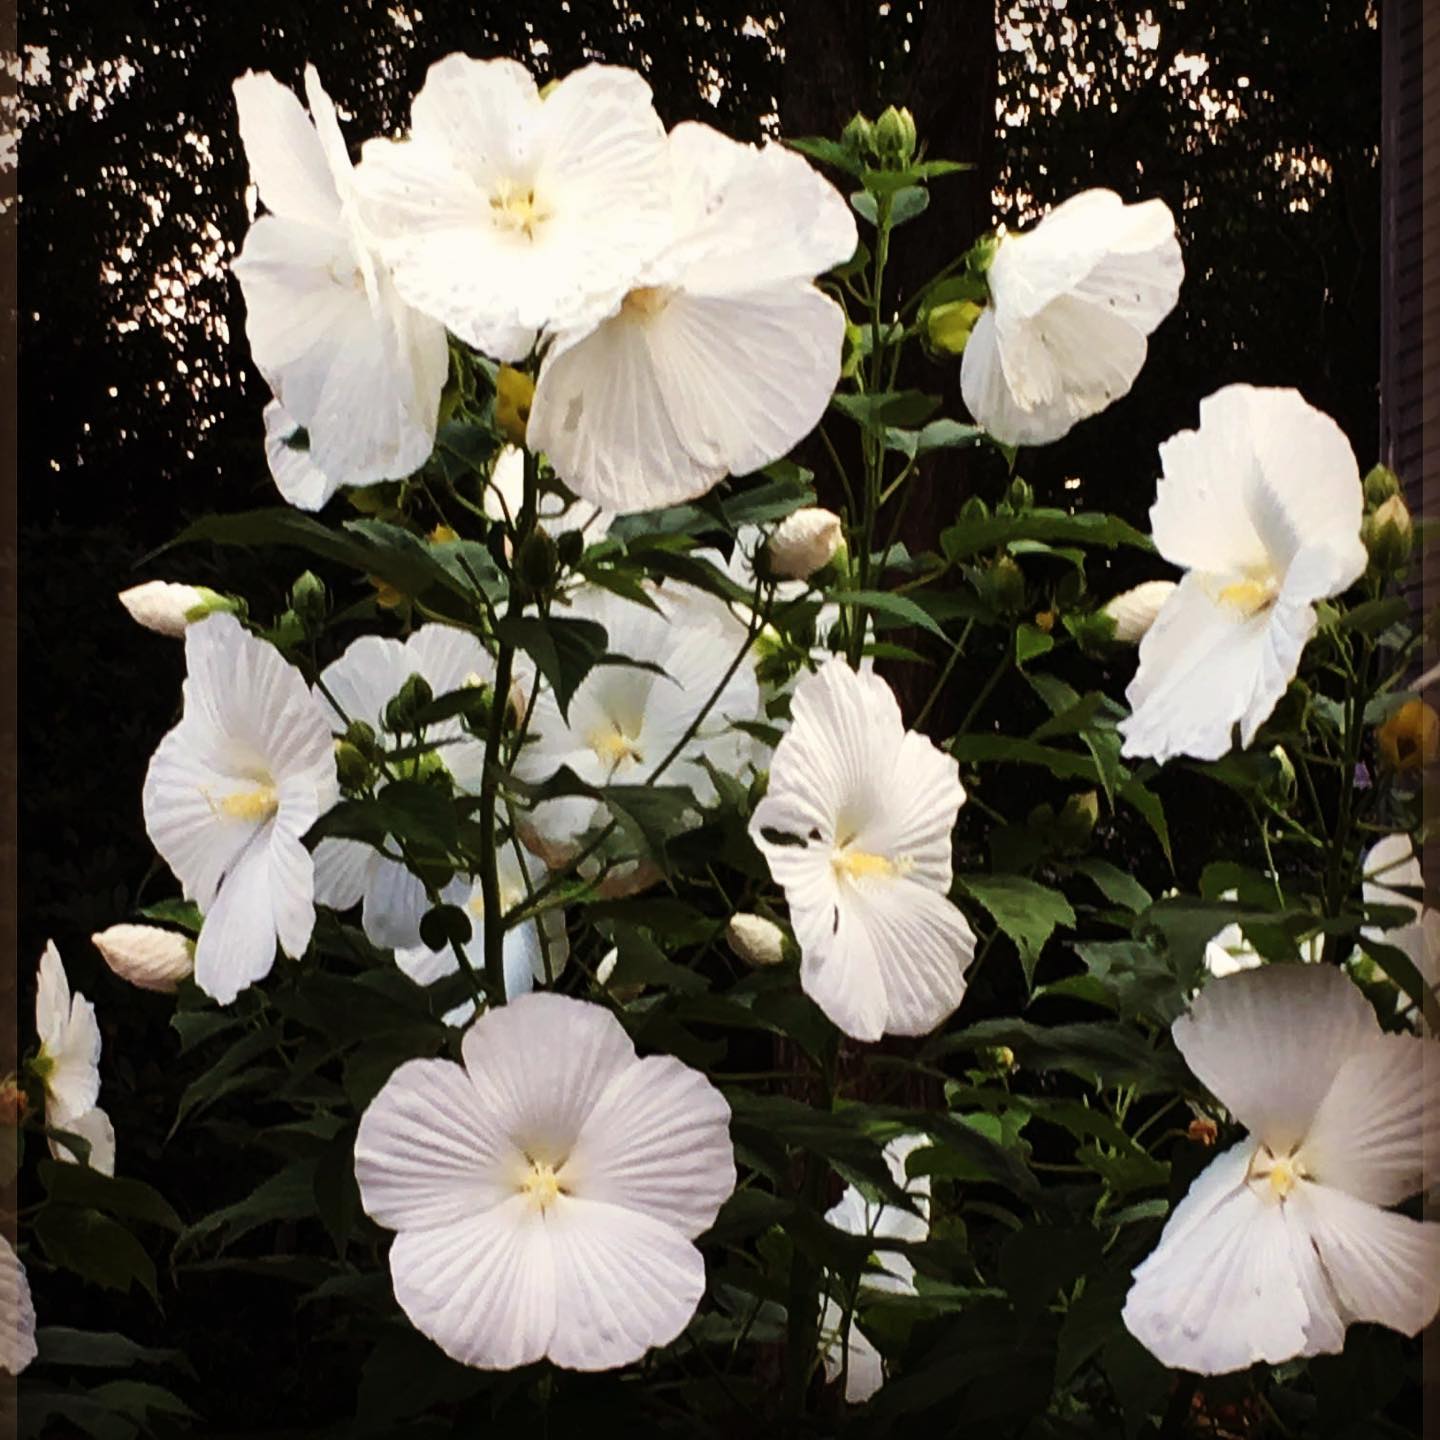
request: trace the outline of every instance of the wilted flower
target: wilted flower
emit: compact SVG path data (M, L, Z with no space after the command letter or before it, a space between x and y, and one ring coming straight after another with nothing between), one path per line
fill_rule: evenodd
M545 451L556 472L578 496L619 514L667 506L702 495L728 474L751 473L788 452L821 418L839 377L845 318L840 306L813 286L814 276L850 257L857 241L853 218L842 196L798 155L775 144L759 150L730 140L705 125L685 123L672 130L668 143L675 238L634 276L602 325L560 328L543 362L528 431L531 448Z
M1050 443L1128 392L1146 359L1147 338L1175 305L1184 270L1172 215L1160 199L1127 205L1112 191L1094 188L1075 195L1048 213L1031 231L1001 238L988 271L991 303L977 321L963 352L961 390L972 415L997 439L1012 446Z
M157 926L134 924L117 924L91 936L92 941L114 974L140 988L166 993L175 991L181 981L189 977L194 969L194 944L183 935Z
M1122 1315L1129 1331L1168 1367L1215 1375L1301 1356L1340 1352L1348 1325L1368 1320L1414 1336L1440 1309L1440 1227L1386 1210L1423 1187L1440 1135L1440 1056L1419 1037L1383 1033L1363 993L1340 971L1326 966L1271 965L1209 984L1171 1033L1192 1071L1251 1133L1213 1160L1171 1216L1156 1250L1139 1266Z
M271 646L246 632L234 617L220 613L189 627L185 637L187 668L182 719L161 742L150 763L142 793L145 822L151 840L206 918L195 951L195 982L222 1004L271 971L277 943L295 959L307 949L314 924L314 863L301 838L338 797L334 752L327 717L298 672Z
M432 64L412 107L409 139L368 141L357 178L365 197L364 214L382 237L382 250L403 296L470 345L499 360L517 361L529 354L542 330L592 324L618 301L634 275L667 240L670 222L663 128L652 107L650 88L635 71L588 64L541 93L525 67L509 59L478 60L454 53Z
M1113 639L1120 644L1136 644L1145 636L1166 602L1177 588L1175 581L1155 580L1143 583L1114 597L1100 611L1114 623Z
M784 933L775 923L755 914L737 913L731 917L726 930L726 939L730 949L739 959L753 966L768 966L782 963L784 948Z
M93 1006L81 993L72 994L59 953L52 940L47 943L39 964L36 999L36 1025L40 1047L33 1067L45 1090L47 1128L83 1137L90 1145L89 1166L106 1174L114 1174L115 1134L106 1113L98 1108L101 1037ZM62 1142L52 1137L49 1148L57 1159L73 1163L78 1157Z
M799 684L792 700L792 722L773 754L768 792L754 812L749 831L777 883L784 889L801 958L802 987L838 1027L856 1039L875 1040L886 1034L927 1034L957 1007L965 991L964 971L973 953L974 937L962 913L947 898L951 880L951 833L964 796L956 763L921 734L905 731L898 704L886 683L874 674L856 674L838 657Z
M388 1257L397 1300L413 1324L455 1360L485 1369L510 1369L546 1358L565 1368L594 1371L627 1364L682 1332L705 1290L705 1262L692 1241L709 1227L736 1181L727 1103L706 1078L667 1055L639 1059L624 1029L604 1006L538 992L482 1015L461 1041L463 1064L422 1058L401 1064L363 1115L355 1148L355 1169L364 1208L380 1225L398 1231Z
M1163 557L1187 571L1140 645L1139 669L1126 694L1134 713L1120 722L1124 754L1164 760L1181 754L1212 761L1227 753L1237 723L1242 745L1249 745L1297 672L1302 651L1318 625L1314 602L1341 593L1366 570L1366 554L1360 539L1362 491L1354 454L1339 427L1292 390L1229 385L1201 402L1199 429L1179 433L1160 447L1164 472L1150 516L1156 546Z
M828 510L814 507L804 507L787 516L775 530L765 548L765 557L771 574L781 580L804 580L830 562L839 550L844 538L843 523L839 516Z
M187 624L217 610L233 609L232 601L210 589L186 584L154 580L130 588L119 593L118 598L135 621L146 628L169 637L178 637L184 634Z
M17 1376L39 1354L35 1336L36 1320L29 1283L25 1270L8 1238L0 1234L0 1369Z
M277 407L266 414L267 449L275 479L287 501L316 510L342 485L361 485L408 475L425 462L433 447L440 397L448 372L448 344L443 326L413 310L399 297L356 207L353 171L334 110L312 66L306 66L305 83L313 124L294 95L268 74L247 73L233 84L242 141L266 214L255 221L233 266L246 302L246 331L255 363L275 394ZM287 441L299 426L306 431L308 446L292 448Z

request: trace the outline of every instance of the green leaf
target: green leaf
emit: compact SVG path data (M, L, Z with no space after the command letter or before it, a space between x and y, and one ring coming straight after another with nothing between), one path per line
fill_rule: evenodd
M138 1365L177 1368L193 1374L193 1368L180 1350L144 1347L114 1331L87 1331L59 1326L45 1326L37 1330L36 1337L39 1352L37 1363L78 1368L125 1369Z
M1021 1318L1032 1318L1049 1306L1060 1292L1098 1268L1102 1256L1100 1234L1093 1227L1061 1227L1049 1225L1029 1225L1007 1236L1000 1249L999 1278Z
M1062 893L1025 877L1013 874L964 875L958 880L962 889L985 907L1005 934L1014 942L1019 952L1027 983L1033 983L1034 968L1047 941L1057 926L1074 926L1074 911Z
M902 225L924 213L929 206L930 198L928 190L921 186L907 185L895 191L891 200L890 221L892 228Z
M1440 1033L1440 1001L1408 954L1394 945L1373 939L1361 934L1357 938L1362 949L1421 1012L1431 1033ZM1413 911L1406 914L1413 920Z
M836 141L821 137L788 138L783 142L787 147L809 158L832 166L858 178L864 173L864 167L860 160L844 145Z
M458 843L456 811L451 796L438 786L419 781L401 780L388 783L374 797L344 800L318 819L306 836L312 843L322 838L343 838L363 841L377 847L388 835L411 844L430 854L453 851Z
M152 1412L189 1419L198 1418L195 1412L177 1396L163 1387L145 1382L132 1380L117 1380L105 1383L90 1391L90 1397L110 1408L143 1420Z
M949 747L952 754L963 763L977 764L1010 762L1042 766L1061 779L1080 779L1098 783L1099 771L1092 757L1038 744L1032 740L1002 735L978 734L963 734L956 737Z
M860 175L866 188L874 194L891 194L913 186L918 182L938 178L973 169L973 163L940 160L931 160L893 169L864 168Z
M307 1218L318 1214L315 1190L316 1159L307 1158L293 1162L264 1182L245 1198L208 1214L187 1229L176 1242L177 1253L213 1236L218 1240L218 1249L222 1250L260 1226L277 1221Z
M1012 516L997 515L964 520L944 531L940 537L941 549L952 564L1018 540L1079 543L1113 548L1122 544L1145 550L1154 550L1150 538L1118 518L1096 512L1067 513L1062 510L1040 507Z
M1412 602L1403 596L1391 596L1364 602L1346 611L1339 623L1340 630L1363 635L1376 635L1398 622L1408 619L1412 612Z
M832 603L857 606L888 616L904 624L915 625L943 638L944 632L938 623L922 608L907 596L878 590L845 590L831 593L828 598Z
M1092 881L1107 899L1133 912L1139 913L1152 903L1152 897L1130 874L1108 861L1097 857L1088 857L1075 863L1073 868Z
M912 390L894 392L890 391L865 394L840 393L831 398L831 407L846 415L882 440L888 427L917 427L923 424L941 404L939 397Z
M945 418L940 418L929 422L920 429L887 428L885 435L885 448L899 452L913 459L935 450L973 446L986 440L986 432L980 427Z
M1123 799L1142 815L1159 841L1166 860L1174 868L1168 827L1161 799L1137 779L1130 778L1118 787L1118 792Z
M563 718L568 716L568 705L575 691L606 650L608 637L604 627L594 621L553 616L543 619L536 617L503 617L495 627L497 639L529 654L550 685Z
M34 1233L49 1261L105 1288L127 1292L138 1282L158 1303L155 1266L145 1248L129 1230L94 1209L66 1204L46 1203L34 1221Z
M198 907L191 901L177 899L164 900L142 908L139 913L143 918L174 925L193 935L199 933L203 917Z
M878 227L878 206L875 196L863 190L850 193L849 202L854 211L872 227Z
M1054 639L1049 633L1028 622L1018 626L1015 632L1015 653L1016 663L1023 666L1026 662L1049 652L1054 646Z
M46 1159L39 1163L38 1172L46 1191L49 1203L91 1207L107 1215L121 1216L177 1232L182 1229L182 1221L168 1201L155 1189L139 1180L112 1177L87 1167Z

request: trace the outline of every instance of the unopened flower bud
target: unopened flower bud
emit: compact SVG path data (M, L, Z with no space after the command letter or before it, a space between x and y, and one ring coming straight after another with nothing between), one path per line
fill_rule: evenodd
M988 505L983 498L977 495L972 495L963 502L958 513L957 521L960 525L986 523L991 517L991 513Z
M1002 556L987 572L988 587L995 603L1003 612L1017 612L1025 606L1025 578L1022 568L1010 556Z
M862 114L856 113L841 131L840 143L857 159L864 159L873 154L875 147L874 127L871 121Z
M524 588L537 594L545 592L557 578L559 566L559 552L555 541L543 527L537 526L523 540L514 559L514 574Z
M1092 790L1069 795L1055 818L1057 837L1066 848L1082 849L1089 841L1099 817L1099 801L1097 792Z
M959 355L963 353L975 325L983 312L983 307L972 300L959 300L940 304L928 310L925 317L926 337L932 349L949 355Z
M1214 1145L1218 1137L1218 1127L1215 1121L1207 1117L1200 1116L1192 1119L1187 1129L1187 1136L1191 1141L1207 1147Z
M1016 1067L1016 1060L1012 1047L1002 1045L1001 1046L983 1047L976 1053L984 1068L996 1073L1003 1074L1013 1071Z
M420 674L411 674L394 697L388 703L384 711L383 722L387 731L398 733L415 730L418 714L433 701L433 691L428 683Z
M1367 506L1376 509L1387 500L1402 493L1402 486L1399 478L1394 471L1381 464L1377 464L1364 478L1364 493Z
M886 108L875 123L874 129L875 149L882 161L896 162L901 165L907 164L914 155L917 137L914 119L908 108L892 106Z
M1022 478L1017 476L1010 483L1005 493L1004 500L1015 514L1020 514L1033 506L1034 496L1033 487Z
M312 572L307 571L296 580L291 590L290 603L292 608L309 629L319 626L324 620L328 602L326 589L322 581Z
M140 988L165 993L174 992L181 981L193 974L194 946L188 938L176 932L155 926L136 924L117 924L90 937L110 969L119 977Z
M754 913L738 913L732 916L726 931L727 943L734 954L747 964L758 967L780 964L784 954L784 934L778 925Z
M1115 624L1112 638L1119 643L1136 645L1148 631L1164 605L1176 588L1175 582L1164 580L1148 581L1114 597L1099 612Z
M766 566L770 575L781 580L805 579L829 563L835 556L843 540L843 524L839 516L824 508L807 507L792 513L779 524L764 550Z
M1415 698L1404 703L1377 729L1376 738L1382 759L1389 768L1400 773L1419 770L1433 764L1440 755L1440 714L1425 701Z
M1413 525L1409 510L1402 496L1395 494L1384 500L1372 514L1366 518L1362 530L1362 537L1374 565L1381 571L1393 571L1401 568L1409 561L1413 545Z
M497 374L494 413L496 426L510 443L524 447L528 420L535 389L534 381L525 373L507 365L501 365Z
M361 789L368 783L372 775L372 767L361 751L347 740L337 739L334 746L338 781L342 789L347 791Z
M217 611L233 612L237 609L236 602L208 588L155 580L119 592L118 598L136 622L148 629L170 637L182 636L187 625Z
M1297 784L1297 775L1293 764L1284 746L1276 744L1269 752L1269 757L1276 767L1275 771L1266 788L1271 795L1282 803L1287 802L1295 796Z

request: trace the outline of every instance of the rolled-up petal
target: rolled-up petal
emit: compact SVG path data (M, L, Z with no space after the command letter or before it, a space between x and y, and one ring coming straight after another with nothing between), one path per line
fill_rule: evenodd
M1114 622L1114 641L1125 644L1136 644L1144 637L1160 614L1163 606L1177 588L1175 582L1166 580L1153 580L1141 584L1112 598L1101 611Z
M828 510L807 506L794 512L783 520L769 540L765 552L771 574L780 579L804 579L823 567L833 559L843 540L843 524L839 516Z
M208 612L212 602L226 603L215 592L186 584L153 580L120 592L118 598L135 621L146 628L169 637L180 637L192 618L199 618Z
M194 969L194 945L188 938L176 932L150 925L117 924L91 936L92 942L115 974L140 988L166 993L175 991L181 981L189 977Z

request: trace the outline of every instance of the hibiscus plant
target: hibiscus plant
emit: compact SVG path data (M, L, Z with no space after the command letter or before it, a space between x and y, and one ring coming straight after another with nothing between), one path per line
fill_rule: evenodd
M70 990L53 946L40 963L37 1045L11 1098L40 1188L5 1264L7 1368L26 1368L27 1426L64 1422L92 1435L234 1434L169 1337L159 1351L45 1310L51 1273L162 1298L226 1267L269 1277L266 1304L302 1315L336 1385L261 1434L428 1436L614 1423L639 1434L897 1434L916 1420L985 1435L1319 1434L1408 1403L1420 1332L1440 1307L1440 1228L1419 1215L1435 1147L1437 926L1420 870L1422 780L1440 725L1411 689L1420 638L1398 587L1414 538L1395 476L1361 470L1341 430L1294 391L1222 384L1159 452L1150 535L1104 513L1036 503L1024 457L1126 396L1183 284L1182 243L1165 204L1086 190L1020 233L955 238L955 260L914 294L897 292L889 262L960 164L927 155L906 111L855 119L840 138L747 147L697 123L665 129L638 74L592 64L542 90L518 63L453 55L430 68L405 135L351 148L313 68L302 100L266 74L235 82L239 126L262 208L236 260L251 357L274 393L259 437L284 505L201 520L178 540L294 554L299 574L283 613L260 615L245 597L155 580L122 596L139 621L183 641L188 677L143 789L145 824L176 888L95 937L117 977L169 996L185 1090L162 1163L231 1148L242 1157L222 1208L187 1215L127 1171L126 1140L105 1117L96 1008ZM900 543L919 486L943 496L939 532ZM1102 577L1117 554L1149 580L1115 596ZM217 1336L264 1318L213 1313Z

